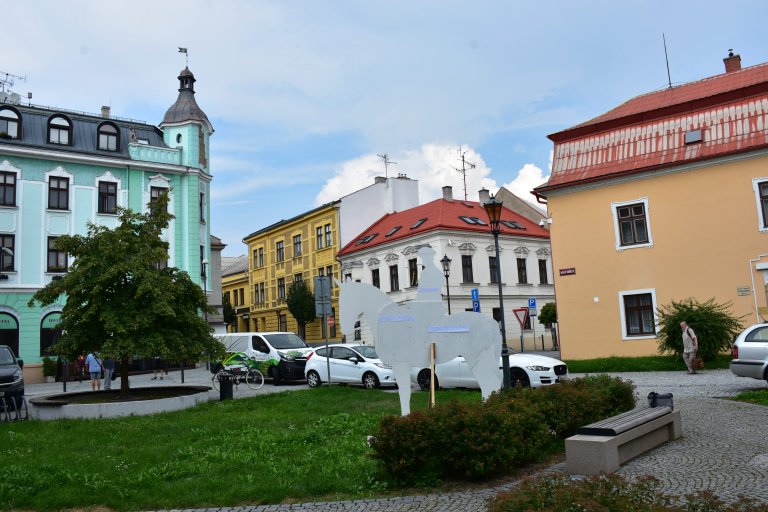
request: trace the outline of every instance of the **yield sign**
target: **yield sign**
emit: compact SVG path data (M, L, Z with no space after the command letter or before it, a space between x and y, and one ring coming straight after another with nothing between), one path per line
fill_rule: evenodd
M529 313L529 309L527 308L519 308L513 310L516 317L521 327L522 328L523 328L526 322Z

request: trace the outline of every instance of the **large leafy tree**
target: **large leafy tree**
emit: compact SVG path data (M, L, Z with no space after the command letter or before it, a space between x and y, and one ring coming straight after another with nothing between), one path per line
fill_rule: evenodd
M743 317L736 317L730 311L731 303L717 304L712 297L705 302L701 303L691 297L680 301L672 300L670 304L663 305L658 308L658 348L660 353L681 355L683 351L682 333L680 327L680 322L685 321L695 332L699 342L698 355L705 360L710 360L719 354L728 351L737 335L741 332Z
M286 304L290 312L297 322L299 329L299 333L303 338L305 335L305 328L308 323L314 321L316 317L316 313L314 296L306 282L302 281L294 281L291 285L287 293L286 300Z
M200 313L212 312L200 287L192 281L187 273L172 267L163 268L168 254L168 243L161 239L161 234L173 217L167 211L167 197L163 196L153 205L149 212L141 214L122 208L118 209L119 225L113 229L91 223L87 227L87 235L63 236L57 239L57 247L74 257L74 261L66 274L35 293L29 304L39 303L46 306L65 298L59 327L64 332L52 350L73 357L96 350L119 361L122 397L129 394L128 363L133 356L150 357L158 356L167 359L180 361L200 358L203 353L219 355L223 348L211 335L211 329Z

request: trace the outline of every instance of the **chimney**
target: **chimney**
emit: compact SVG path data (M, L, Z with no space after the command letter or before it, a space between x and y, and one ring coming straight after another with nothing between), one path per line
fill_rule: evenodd
M453 200L452 191L452 186L444 186L442 187L443 195L443 199L446 200L452 201Z
M101 116L105 118L109 118L110 116L110 106L102 106L101 109Z
M489 190L488 190L484 188L479 191L479 202L482 206L483 205L490 200L490 195Z
M375 184L380 183L386 183L387 180L386 177L378 176L374 178L375 180L374 182Z
M741 70L741 60L740 55L734 55L733 49L729 49L729 53L728 57L723 59L725 65L725 69L726 73L730 73L736 71Z

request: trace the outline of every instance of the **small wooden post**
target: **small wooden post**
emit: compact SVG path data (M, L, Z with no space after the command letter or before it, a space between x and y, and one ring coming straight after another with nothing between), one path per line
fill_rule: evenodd
M433 341L430 345L430 386L429 403L429 407L432 408L435 406L435 361L436 345Z

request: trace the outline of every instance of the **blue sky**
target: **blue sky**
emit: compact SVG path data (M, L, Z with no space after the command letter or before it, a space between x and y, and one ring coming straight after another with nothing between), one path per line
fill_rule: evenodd
M506 186L521 196L547 179L552 145L546 136L600 114L637 95L668 86L662 34L666 35L672 84L680 84L721 73L729 47L741 55L744 67L768 61L765 31L768 3L763 0L719 2L681 0L521 2L509 0L441 1L400 0L202 1L25 1L3 6L0 70L27 78L15 81L14 92L33 92L33 103L98 113L102 105L111 105L113 115L158 123L177 96L177 75L186 62L176 47L188 47L189 66L196 78L196 98L216 129L212 139L212 232L228 244L225 255L245 254L242 237L280 219L288 218L373 183L373 178L386 172L378 154L387 154L394 162L388 174L402 173L419 180L421 202L438 198L442 185L453 185L455 197L464 195L459 152L477 166L467 174L467 198L476 201L478 189Z

